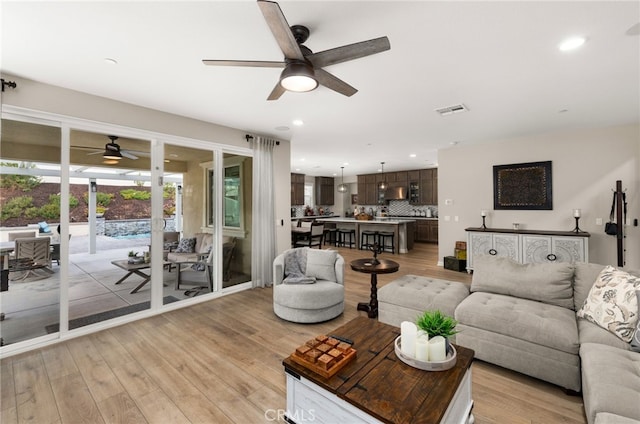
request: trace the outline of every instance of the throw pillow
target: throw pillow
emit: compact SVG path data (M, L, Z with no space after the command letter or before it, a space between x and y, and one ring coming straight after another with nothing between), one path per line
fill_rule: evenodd
M180 241L177 248L176 248L175 252L180 253L194 253L195 250L196 238L184 238L180 240Z
M639 318L637 323L635 331L631 342L631 348L633 351L640 352L640 320ZM636 290L636 294L638 306L638 313L640 316L640 290Z
M310 277L314 277L319 280L326 280L335 282L336 280L335 264L337 257L337 251L314 249L308 249L307 254L306 271L306 275Z
M521 264L506 257L499 257L487 255L474 256L474 271L471 286L471 292L486 292L511 296L538 301L574 310L573 297L573 281L575 266L569 263L537 263Z
M638 319L638 305L636 290L640 288L640 279L624 271L616 269L611 266L606 266L599 275L592 287L583 305L577 313L578 317L584 318L611 332L627 343L631 342Z

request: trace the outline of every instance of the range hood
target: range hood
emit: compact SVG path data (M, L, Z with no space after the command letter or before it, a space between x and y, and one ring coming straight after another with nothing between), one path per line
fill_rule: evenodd
M386 189L384 195L384 199L385 201L394 200L406 200L407 198L407 188L405 187L399 186L401 187L390 187Z

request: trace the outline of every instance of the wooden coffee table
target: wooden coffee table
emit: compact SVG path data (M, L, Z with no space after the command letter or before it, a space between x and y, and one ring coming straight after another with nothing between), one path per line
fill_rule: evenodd
M455 424L473 423L471 388L471 367L474 351L457 345L457 364L447 371L425 371L411 367L397 358L394 349L394 341L400 333L400 329L365 317L359 317L326 335L335 335L354 341L353 347L357 352L357 357L337 372L333 377L326 379L287 358L283 361L287 383L287 422L300 423L310 421L340 423L430 423Z

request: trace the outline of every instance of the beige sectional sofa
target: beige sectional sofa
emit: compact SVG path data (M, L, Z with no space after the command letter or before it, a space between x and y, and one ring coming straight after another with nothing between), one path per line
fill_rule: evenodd
M588 424L632 423L640 424L640 352L631 351L630 344L611 332L577 315L595 282L605 266L587 263L562 263L520 264L506 258L479 256L474 258L474 273L469 295L465 295L460 283L415 276L406 276L384 286L378 292L380 320L396 326L403 320L413 320L424 310L437 308L441 305L459 321L456 343L474 350L476 358L544 380L576 392L582 391Z

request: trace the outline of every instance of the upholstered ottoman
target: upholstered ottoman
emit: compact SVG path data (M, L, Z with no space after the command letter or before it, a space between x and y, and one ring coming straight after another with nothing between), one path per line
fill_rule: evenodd
M443 313L452 317L454 316L454 311L458 304L469 295L469 289L464 283L455 282L414 275L406 275L380 288L378 292L378 301L379 321L391 325L399 327L402 321L415 321L417 317L427 310L439 310Z

